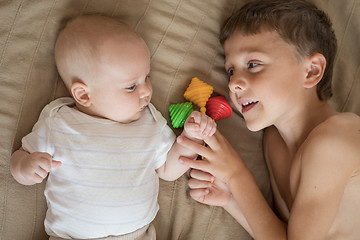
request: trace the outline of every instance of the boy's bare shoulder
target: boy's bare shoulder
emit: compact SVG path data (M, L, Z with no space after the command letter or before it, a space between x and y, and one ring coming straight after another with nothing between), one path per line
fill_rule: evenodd
M313 141L322 141L329 144L332 142L339 144L353 145L360 146L356 144L360 139L360 117L353 113L339 113L329 118L325 121L317 126L309 135L308 140Z
M359 164L360 148L359 149L360 141L360 117L353 113L338 113L317 126L309 135L303 146L303 154L315 154L316 156L330 158L336 160L337 159L342 161L346 160L354 163L355 164Z

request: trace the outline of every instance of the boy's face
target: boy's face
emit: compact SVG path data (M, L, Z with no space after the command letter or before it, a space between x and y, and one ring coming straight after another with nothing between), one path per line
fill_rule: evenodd
M302 80L306 77L307 73L304 61L299 58L294 47L285 42L274 30L273 32L263 31L254 35L244 35L238 31L233 34L229 39L225 41L224 48L226 57L225 62L225 67L230 79L229 83L230 95L232 101L236 107L242 114L246 122L248 128L253 131L257 131L271 125L276 125L289 120L296 115L297 108L303 96L304 90Z
M150 55L145 43L136 41L125 44L120 44L116 41L109 40L102 45L100 52L100 56L97 62L95 84L90 87L89 97L91 101L92 112L95 112L97 116L110 119L122 123L128 123L139 119L143 110L150 102L152 94L152 87L149 79L150 65Z

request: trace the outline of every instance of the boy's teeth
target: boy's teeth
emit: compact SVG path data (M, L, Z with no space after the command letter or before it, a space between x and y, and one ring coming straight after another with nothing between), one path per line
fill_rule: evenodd
M251 104L255 102L252 101L250 102L244 103L243 106L246 106Z

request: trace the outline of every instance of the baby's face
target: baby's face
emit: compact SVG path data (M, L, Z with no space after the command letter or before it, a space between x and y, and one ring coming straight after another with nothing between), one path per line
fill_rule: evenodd
M122 123L128 123L139 119L144 109L150 102L152 94L152 88L149 77L150 67L150 55L147 47L142 40L129 42L125 44L119 44L119 42L112 40L104 42L100 50L99 59L97 59L96 74L95 84L90 86L90 97L92 104L92 111L96 113L99 117L110 119Z

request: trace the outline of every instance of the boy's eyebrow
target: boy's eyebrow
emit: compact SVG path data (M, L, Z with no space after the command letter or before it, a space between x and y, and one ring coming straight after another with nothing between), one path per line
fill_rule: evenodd
M238 51L234 58L241 58L249 60L255 60L251 58L255 58L260 57L263 58L267 58L268 54L267 52L258 50L259 49L254 50L256 49L252 50L250 47L249 50L242 51L239 53L240 51ZM228 64L229 60L226 54L225 55L225 59L224 63L225 65ZM256 56L253 56L254 55Z

